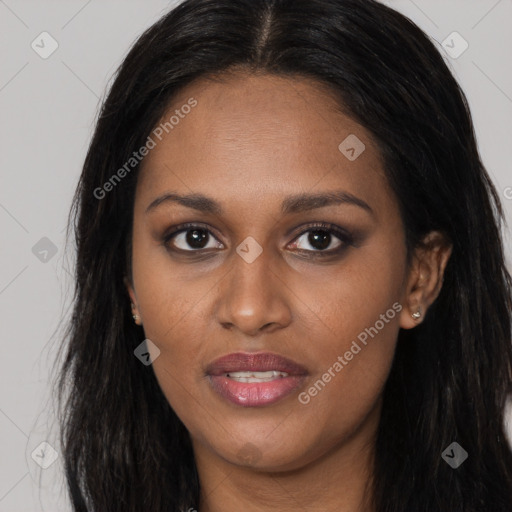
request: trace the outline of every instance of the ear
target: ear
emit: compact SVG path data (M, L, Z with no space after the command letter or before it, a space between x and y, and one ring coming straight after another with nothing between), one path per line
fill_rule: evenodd
M442 288L445 269L452 252L453 247L445 235L437 231L432 231L423 239L414 252L405 290L402 298L404 306L400 318L400 327L404 329L411 329L423 321L428 310L438 296ZM412 315L418 312L422 315L415 319Z
M138 308L138 305L135 292L134 289L133 284L130 279L126 276L125 276L123 280L132 305L132 315L140 315Z

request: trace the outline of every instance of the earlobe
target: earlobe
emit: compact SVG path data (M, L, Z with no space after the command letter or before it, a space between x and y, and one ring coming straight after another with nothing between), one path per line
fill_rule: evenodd
M125 275L124 279L124 283L128 293L131 303L131 309L132 315L134 322L138 325L142 325L141 318L138 309L137 301L134 290L133 286L129 279Z
M423 322L426 309L422 304L421 298L416 300L412 297L408 302L407 300L405 306L402 310L400 318L400 327L404 329L411 329Z
M140 316L137 311L137 308L133 302L131 303L132 313L132 317L136 325L142 325L142 324Z

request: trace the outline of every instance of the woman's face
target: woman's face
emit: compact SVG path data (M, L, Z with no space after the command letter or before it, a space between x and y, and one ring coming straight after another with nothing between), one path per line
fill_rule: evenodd
M396 199L386 181L379 153L368 131L338 111L335 100L310 80L238 74L219 82L201 80L182 91L162 120L168 124L153 131L150 153L145 157L136 192L133 232L133 286L128 289L143 324L145 336L161 350L153 363L155 375L170 404L190 432L197 458L273 470L295 469L357 442L361 450L374 435L380 412L380 398L391 366L399 327L412 328L404 231ZM214 365L216 359L235 353L231 361ZM192 225L171 237L185 223ZM261 358L242 357L263 354Z

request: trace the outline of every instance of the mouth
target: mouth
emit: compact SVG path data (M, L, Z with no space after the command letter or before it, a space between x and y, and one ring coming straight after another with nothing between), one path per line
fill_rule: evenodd
M259 407L272 404L282 399L290 394L303 383L308 373L305 368L291 360L277 354L269 353L244 353L240 352L225 356L216 360L205 369L212 390L222 398L231 403L244 407Z
M288 377L288 373L274 370L268 371L241 371L225 373L222 375L238 382L253 383L270 382L280 378Z

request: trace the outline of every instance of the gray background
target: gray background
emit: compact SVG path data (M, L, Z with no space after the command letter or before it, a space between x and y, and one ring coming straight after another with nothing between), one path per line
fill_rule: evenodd
M69 273L73 264L73 247L65 248L64 231L71 199L91 135L100 101L113 73L137 36L175 3L161 0L141 1L40 1L0 0L1 67L0 72L0 127L1 153L0 223L1 233L0 305L2 352L0 375L0 512L70 511L65 489L60 457L46 469L41 469L30 454L45 440L58 451L57 433L50 387L53 378L52 365L60 341L59 320L68 318L72 286ZM512 0L387 0L387 4L406 14L435 40L468 97L474 118L481 156L504 200L508 220L512 215L511 135L512 115L512 73L510 67L512 43ZM456 30L470 46L457 59L449 56L440 44ZM44 60L30 47L33 41L49 49L49 40L41 44L39 36L45 30L59 43L57 50ZM452 51L460 51L462 42L456 37L446 40ZM510 234L506 231L507 255L512 249ZM43 460L49 461L52 451L48 449ZM33 458L42 460L40 447Z

